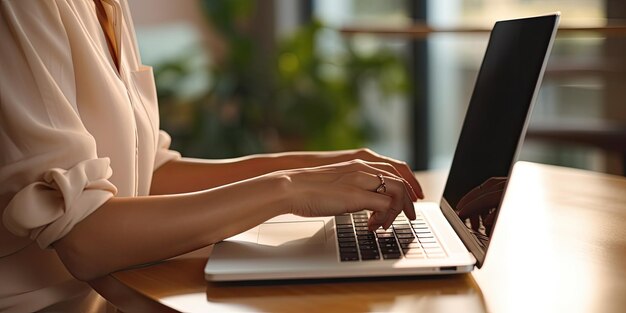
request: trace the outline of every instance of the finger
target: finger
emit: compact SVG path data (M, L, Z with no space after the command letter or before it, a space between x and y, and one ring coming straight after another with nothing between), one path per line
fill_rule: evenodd
M395 167L400 176L406 180L410 187L416 194L417 198L412 198L412 200L423 199L424 197L423 191L413 172L407 163L393 159L388 157L382 156L376 153L369 149L361 149L357 156L367 161L380 162L391 164Z
M480 220L478 215L473 216L469 217L472 230L477 231L479 231L480 225Z
M474 216L480 215L489 210L497 207L501 201L502 195L504 189L494 191L484 194L468 203L462 208L458 212L458 214L461 219Z
M507 177L491 177L485 181L482 185L486 188L496 185L502 184L506 182L507 181Z
M345 189L338 191L345 197L346 193L350 195L351 200L348 200L345 206L345 213L352 213L361 211L364 209L372 211L372 214L379 214L384 216L389 212L392 205L393 199L388 195L373 192L357 187L346 187Z
M370 231L374 231L379 228L382 227L387 218L385 213L377 212L372 212L372 213L369 220L368 221L368 230Z
M483 221L484 226L485 224L486 232L487 236L491 236L493 230L494 222L495 224L495 220L497 213L495 209L494 211L489 214L488 215Z
M398 210L404 211L405 215L411 220L415 220L416 216L415 210L412 202L410 198L403 196L402 192L401 187L404 186L406 181L402 179L396 179L396 184L398 185L398 189L397 190L393 190L391 191L395 191L399 194L398 195L402 201L401 206L397 207ZM394 218L395 220L395 216L393 217L388 217L393 220ZM391 178L392 180L395 178Z
M391 194L394 200L390 209L389 214L385 217L387 218L383 225L385 229L389 228L397 216L400 212L404 211L408 218L415 219L415 213L413 205L409 198L405 196L404 184L401 179L399 179L392 177L385 177L387 187L386 194Z
M406 195L406 191L403 180L395 177L374 175L363 171L357 171L345 175L343 179L346 183L358 186L360 186L366 190L370 190L378 192L379 187L384 184L385 187L381 193L392 196L392 210L395 214L384 216L379 214L375 216L379 220L387 221L389 220L393 221L400 211L404 211L407 217L412 220L416 218L414 207L412 201Z
M406 163L404 163L397 166L396 167L401 174L403 178L407 181L419 199L424 199L424 195L423 190L413 172Z
M401 210L397 209L395 208L397 207L391 207L387 215L387 220L383 223L382 227L385 229L389 229L398 215L400 214Z
M389 227L400 211L404 211L406 216L413 221L416 217L415 210L412 201L415 196L411 188L403 178L396 176L387 176L386 178L386 182L393 182L387 189L387 193L391 194L398 201L393 204L392 210L394 214L388 215L386 222L382 225L386 228ZM373 168L377 166L378 169L387 173L384 169L395 171L395 169L388 164L382 163L372 163ZM413 198L406 197L406 193L412 194ZM383 181L385 181L385 177L383 176Z
M400 179L405 186L406 191L410 197L411 201L416 201L418 198L418 196L411 185L403 176L392 164L381 162L372 162L362 161L362 164L371 168L378 169L382 174L386 176L391 176ZM359 162L356 162L358 167Z
M482 184L474 188L469 192L461 198L461 199L457 204L457 211L461 210L467 203L472 201L484 194L498 190L504 190L506 183L506 178L495 177L490 178Z
M417 182L417 190L409 180L417 181L411 171L407 167L403 167L405 173L403 173L395 166L391 163L377 162L373 162L372 164L377 167L381 169L386 171L386 173L392 173L397 177L401 179L404 184L408 194L410 195L412 201L417 201L418 198L423 199L423 195L421 190L421 186ZM421 196L416 193L416 189L421 195ZM411 174L407 176L407 170Z
M465 206L470 202L481 195L482 194L481 190L481 186L480 185L475 187L465 194L459 201L456 206L455 210L458 212L462 211Z

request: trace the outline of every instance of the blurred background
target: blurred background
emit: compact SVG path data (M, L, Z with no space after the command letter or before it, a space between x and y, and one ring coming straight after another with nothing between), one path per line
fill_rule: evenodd
M154 66L160 104L161 124L173 137L173 148L188 156L211 158L232 157L255 153L297 150L323 150L368 147L380 153L407 161L415 170L448 168L487 42L490 29L496 20L562 11L561 28L551 55L520 159L625 175L626 161L626 2L622 0L441 0L434 1L368 0L180 0L132 0L131 5L144 64Z

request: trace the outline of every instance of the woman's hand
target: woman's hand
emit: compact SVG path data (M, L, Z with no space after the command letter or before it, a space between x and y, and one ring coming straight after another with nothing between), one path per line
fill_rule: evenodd
M374 211L368 223L370 230L374 230L381 226L387 229L399 213L403 211L409 219L415 219L415 213L411 199L417 197L408 181L404 179L395 167L391 164L378 162L369 162L361 160L354 160L350 161L310 168L281 171L270 174L285 177L289 211L294 214L307 217L318 216L329 216L360 211L364 209ZM386 187L384 192L375 192L381 184L381 174Z
M507 181L507 177L491 177L481 184L471 190L461 198L457 205L456 210L461 220L469 219L471 227L474 231L479 231L481 226L485 226L485 234L490 237L495 220L496 210L503 197Z
M361 160L371 162L379 162L386 163L394 167L396 173L406 181L414 192L410 195L413 202L424 198L424 195L420 185L414 175L413 172L406 162L396 160L379 154L367 148L359 149L328 152L332 155L332 160L335 162L343 162L353 160Z

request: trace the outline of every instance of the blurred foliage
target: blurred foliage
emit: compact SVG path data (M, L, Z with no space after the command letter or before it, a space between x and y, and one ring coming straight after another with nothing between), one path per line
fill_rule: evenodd
M225 59L200 70L192 61L195 50L177 60L154 66L161 111L161 124L174 138L173 147L187 156L221 158L271 151L290 150L325 150L361 147L377 132L360 108L364 82L373 80L384 94L405 93L409 85L406 67L398 56L390 50L379 49L373 53L358 53L349 38L342 38L340 53L331 55L320 53L316 46L319 32L331 31L315 20L303 26L290 37L279 40L271 53L261 53L259 39L254 37L250 28L257 0L203 0L202 5L207 17L229 47ZM192 99L182 99L176 96L180 80L192 71L205 70L210 72L212 80L206 92Z

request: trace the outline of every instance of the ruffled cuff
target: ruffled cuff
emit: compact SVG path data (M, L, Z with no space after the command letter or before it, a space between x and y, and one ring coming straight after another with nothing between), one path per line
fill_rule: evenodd
M171 142L171 137L164 131L160 129L159 134L156 156L155 157L154 170L156 170L161 166L166 163L172 160L176 160L182 158L179 152L173 150L169 150Z
M11 200L4 211L3 222L7 230L18 236L28 236L32 239L37 241L40 247L45 248L49 247L52 243L66 235L76 224L85 218L117 193L117 189L108 179L112 174L108 157L83 161L68 170L57 168L51 169L44 173L41 181L30 184L19 191Z

